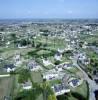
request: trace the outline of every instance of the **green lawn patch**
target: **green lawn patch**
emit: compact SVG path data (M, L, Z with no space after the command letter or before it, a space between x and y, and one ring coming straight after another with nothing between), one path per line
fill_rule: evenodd
M34 72L32 71L31 73L32 81L36 83L42 83L43 81L43 80L42 76L40 72Z

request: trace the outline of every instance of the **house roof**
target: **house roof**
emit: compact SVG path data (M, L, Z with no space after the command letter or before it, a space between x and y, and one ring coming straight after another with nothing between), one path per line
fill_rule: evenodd
M31 68L35 68L38 64L34 61L30 61L32 62L29 62L27 66L31 69Z
M71 81L74 86L76 86L78 84L79 80L78 79L74 79Z
M15 65L13 64L7 64L3 66L5 67L3 68L7 68L5 69L10 68L10 69L15 68Z
M63 84L56 84L58 85L54 85L54 91L57 92L58 92L69 88L67 87Z

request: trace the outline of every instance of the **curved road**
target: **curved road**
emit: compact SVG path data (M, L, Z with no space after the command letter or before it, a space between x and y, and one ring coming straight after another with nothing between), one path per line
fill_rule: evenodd
M89 86L89 100L96 100L94 92L96 90L98 90L98 85L94 82L96 81L91 80L88 76L86 72L82 69L81 69L77 63L77 59L78 61L77 57L73 57L75 58L72 60L74 65L82 72L84 76L84 80L86 80L88 82Z

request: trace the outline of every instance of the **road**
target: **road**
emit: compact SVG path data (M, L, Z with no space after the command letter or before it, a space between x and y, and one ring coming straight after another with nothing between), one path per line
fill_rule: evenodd
M10 77L10 74L6 74L4 75L0 75L0 78L9 77Z
M94 92L96 90L98 90L98 86L95 82L95 81L90 79L85 71L82 69L81 68L77 63L77 59L78 61L77 57L74 57L74 59L72 59L74 65L83 73L84 79L85 80L88 82L89 86L89 100L96 100Z

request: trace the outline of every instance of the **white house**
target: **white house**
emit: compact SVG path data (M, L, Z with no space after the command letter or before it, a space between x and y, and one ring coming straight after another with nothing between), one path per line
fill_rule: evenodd
M29 62L27 66L31 71L35 71L42 70L42 67L33 60Z
M7 64L5 65L4 66L4 67L8 73L12 71L15 71L16 68L15 68L14 64Z
M58 52L62 54L64 51L64 49L59 49L58 47Z
M28 81L28 82L23 83L22 86L23 89L28 90L32 88L32 83Z
M87 44L89 44L85 41L82 47L82 48L86 49L87 48Z
M69 69L73 67L73 65L71 63L67 62L63 64L63 68L65 69Z
M62 53L61 55L59 52L57 52L54 57L56 60L61 61L62 57Z
M66 46L65 51L69 50L73 50L72 49L71 45L67 45L67 48Z
M62 66L63 65L60 65L56 66L55 70L56 68L56 71L60 72L63 71Z
M69 79L68 82L69 85L74 88L82 84L83 83L83 79L75 78L73 77Z
M10 44L10 42L9 40L6 44L6 48L8 48Z
M57 84L51 87L53 90L56 96L57 96L61 95L65 93L69 93L70 91L70 89L66 86L63 84Z
M60 76L56 73L46 73L48 74L43 74L43 79L50 80L56 79Z
M17 66L21 64L22 64L20 54L16 54L14 58L15 66Z
M46 66L53 64L47 59L41 59L43 60L43 64Z

